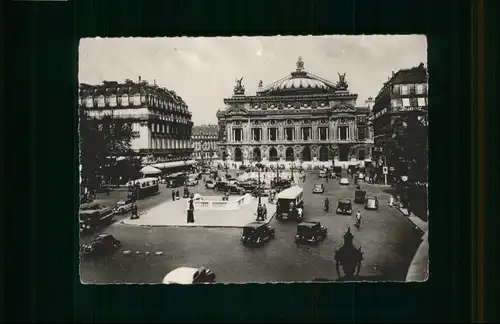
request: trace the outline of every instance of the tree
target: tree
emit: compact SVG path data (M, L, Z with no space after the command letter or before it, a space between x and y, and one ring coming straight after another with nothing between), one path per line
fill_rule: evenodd
M387 158L387 164L395 167L396 173L399 177L404 174L409 176L412 181L420 181L427 182L428 160L428 140L427 117L415 113L402 116L395 117L392 123L382 132L388 135L380 141Z
M130 154L131 150L132 129L130 124L124 120L113 118L113 116L108 115L99 120L88 116L82 106L79 111L80 123L80 162L82 166L82 178L88 185L92 186L97 174L100 173L100 168L104 165L115 165L117 156Z

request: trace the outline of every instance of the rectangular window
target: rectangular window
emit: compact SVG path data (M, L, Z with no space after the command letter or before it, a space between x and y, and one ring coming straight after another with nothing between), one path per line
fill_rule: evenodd
M319 130L319 139L322 140L327 140L328 138L328 128L326 127L320 127Z
M278 140L277 136L278 130L277 128L270 128L269 131L269 140L272 141L276 141Z
M366 127L362 126L363 127L358 127L358 140L362 141L366 139L366 129L367 131Z
M408 85L401 85L401 94L404 95L408 95L409 93L409 89Z
M341 140L348 140L349 138L348 130L349 130L348 126L339 126L338 129L338 139Z
M123 95L122 97L121 104L123 106L128 106L129 102L128 100L128 96L127 95Z
M360 161L364 161L365 159L366 154L364 149L362 149L358 151L358 160Z
M287 141L293 141L295 136L294 137L294 133L295 129L293 128L286 128L285 131L285 136Z
M393 93L396 94L400 94L401 88L400 90L400 85L394 85L393 88Z
M255 128L253 129L252 130L252 137L253 141L261 141L261 129L259 128Z
M234 140L237 141L242 141L242 129L235 129L234 132Z
M418 105L417 98L413 97L414 98L410 98L410 106L413 107L417 107Z
M402 100L399 98L395 99L392 99L391 102L391 107L396 108L401 107L402 103ZM396 110L398 109L394 109L392 110Z
M424 92L424 88L425 90L424 84L417 84L416 87L416 93L419 94L423 94Z
M422 97L417 98L418 100L418 106L421 107L425 107L427 106L426 101L426 99Z
M404 107L408 107L410 106L410 102L409 98L403 98L402 101L402 106Z
M303 140L305 140L306 141L311 139L311 128L309 127L303 127L302 129L301 127L302 139Z

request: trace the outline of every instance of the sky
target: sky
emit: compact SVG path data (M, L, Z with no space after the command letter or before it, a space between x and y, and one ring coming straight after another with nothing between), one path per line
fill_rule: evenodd
M79 54L79 83L98 84L105 80L122 82L126 79L137 81L139 77L152 83L155 79L157 85L173 90L184 99L193 115L192 118L195 125L218 123L215 115L218 109L224 109L223 99L231 97L236 78L244 77L242 83L246 89L245 95L255 95L259 80L263 81L264 86L285 77L295 70L298 57L302 57L306 71L333 82L338 81L338 73L346 73L346 79L350 91L358 94L357 106L364 106L367 97L375 97L385 81L392 75L392 71L416 66L422 62L427 66L427 43L425 35L398 35L392 36L380 35L360 36L325 36L223 37L131 38L85 38L80 41Z

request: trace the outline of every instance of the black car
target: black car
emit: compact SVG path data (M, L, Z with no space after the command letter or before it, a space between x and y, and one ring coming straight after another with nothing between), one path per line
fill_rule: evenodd
M112 234L103 233L96 236L90 243L84 244L80 247L80 251L83 255L96 254L103 254L112 251L121 246L121 242L114 237Z
M246 225L243 229L243 233L240 241L244 244L253 245L260 245L270 241L271 239L275 238L275 229L270 226L264 222L253 222Z
M355 192L354 202L360 204L364 203L365 202L366 194L366 190L357 189Z
M248 180L240 183L240 185L247 193L251 193L252 192L258 187L258 183L255 181L248 181Z
M235 184L231 184L227 182L217 182L214 188L217 191L221 191L226 192L229 190L231 194L239 194L243 195L246 192L244 188L240 187L240 186Z
M279 192L291 187L291 181L284 179L280 179L272 183L272 188Z
M327 235L327 229L323 226L322 226L320 222L314 221L303 221L297 225L297 232L295 238L295 242L300 244L313 243L317 243L325 239Z
M352 203L350 199L342 199L338 201L337 212L336 210L337 214L344 214L351 215L352 213Z

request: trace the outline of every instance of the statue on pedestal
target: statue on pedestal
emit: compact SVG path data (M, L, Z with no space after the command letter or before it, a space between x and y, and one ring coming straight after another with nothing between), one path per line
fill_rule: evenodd
M243 77L239 78L241 79L235 79L236 85L235 85L233 90L234 94L244 94L245 90L245 88L242 84Z
M342 74L338 73L339 77L339 80L336 86L337 90L339 90L343 91L347 90L348 86L347 82L345 81L346 73Z
M358 276L360 271L361 265L363 258L363 252L361 252L361 247L355 249L353 242L354 237L350 230L350 226L344 236L344 244L340 249L335 251L335 255L336 269L339 280L342 278L340 270L342 268L344 275L344 279L351 279L355 276Z

